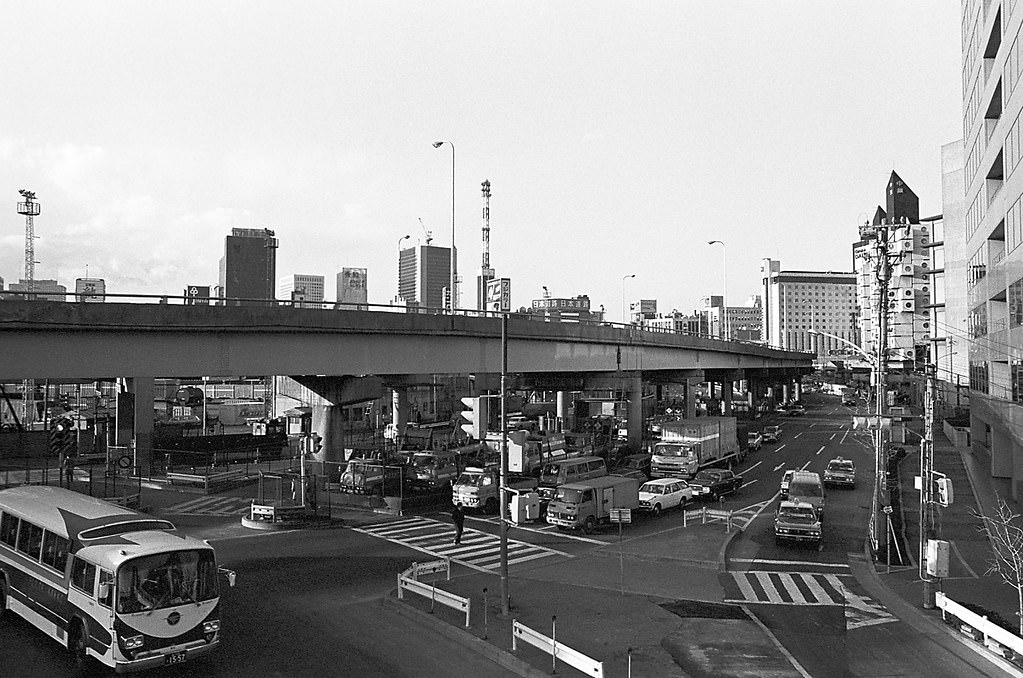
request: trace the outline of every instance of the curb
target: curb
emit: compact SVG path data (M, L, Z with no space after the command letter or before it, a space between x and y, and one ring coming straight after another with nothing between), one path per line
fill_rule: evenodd
M419 624L428 626L433 630L449 639L460 643L470 650L490 660L503 668L526 678L549 678L550 674L537 669L523 660L508 652L499 648L463 629L439 620L434 616L398 601L394 595L396 590L393 589L381 598L381 604L387 606L400 615Z
M727 536L719 550L717 566L718 572L722 573L727 572L727 553L732 544L735 540L742 532L742 528L737 528Z
M863 547L864 568L874 588L882 590L885 598L883 602L899 619L964 661L983 675L990 675L991 668L996 668L1015 678L1023 678L1023 672L1019 668L974 642L966 639L952 630L942 621L929 616L886 586L874 566L870 550L869 539L865 539ZM857 580L863 584L862 580L857 576ZM897 612L890 608L899 608ZM985 659L987 663L981 663Z

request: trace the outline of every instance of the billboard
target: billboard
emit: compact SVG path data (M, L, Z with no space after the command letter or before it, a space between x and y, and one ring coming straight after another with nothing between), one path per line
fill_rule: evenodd
M210 286L190 285L184 289L185 305L209 305L210 295Z
M359 306L367 304L367 269L344 267L337 277L338 297L339 305L349 308L353 305Z
M511 312L511 282L510 278L501 278L488 281L486 287L486 299L485 310L499 312Z
M76 281L76 300L83 302L103 302L105 294L105 282L103 279L83 278L78 278Z

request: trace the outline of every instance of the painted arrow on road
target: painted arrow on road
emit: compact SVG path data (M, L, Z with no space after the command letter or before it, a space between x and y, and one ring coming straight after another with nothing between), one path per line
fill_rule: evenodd
M782 469L785 465L785 463L782 463L774 467L773 471L776 472L778 470Z

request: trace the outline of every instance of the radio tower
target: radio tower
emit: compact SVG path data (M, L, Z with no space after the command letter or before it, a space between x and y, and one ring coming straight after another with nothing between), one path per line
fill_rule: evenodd
M34 256L34 241L36 237L34 233L34 217L40 215L40 205L35 200L36 196L34 192L23 189L18 191L25 200L17 205L18 213L26 216L25 246L25 282L28 293L27 299L34 299L34 267L36 263Z
M495 278L495 271L490 267L489 258L490 230L489 216L490 212L490 201L491 193L489 180L483 180L482 185L482 261L481 272L477 282L477 310L486 310L487 288L487 283Z

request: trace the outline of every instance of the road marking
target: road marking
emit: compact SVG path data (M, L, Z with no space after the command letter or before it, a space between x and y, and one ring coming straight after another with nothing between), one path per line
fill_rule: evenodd
M776 452L780 452L786 445L787 444L783 444L781 445L775 449Z
M801 678L813 678L802 666L798 661L784 646L769 628L744 605L740 605L743 611L764 633L796 670L800 674Z
M784 462L779 464L772 470L775 471L775 472L783 468L786 464Z
M823 567L842 568L849 569L849 565L845 563L833 563L787 560L755 559L736 558L730 558L731 562L754 564L777 565L801 565L819 567Z
M752 479L748 481L743 483L742 487L747 487L759 481L757 480L759 479Z
M799 433L794 435L793 438L793 439L797 439L804 433L802 432Z
M816 455L820 455L820 454L825 448L825 446L821 446L819 450L816 453Z
M527 525L517 525L513 523L509 523L509 529L515 529L540 534L546 536L552 533L558 533L558 537L577 541L599 545L607 545L607 541L586 537L570 533L566 531L558 531L557 526L548 524L539 527ZM500 520L498 517L484 518L476 516L467 516L467 519L496 525L500 525Z
M748 468L743 471L743 473L747 472L752 470L758 466L762 463L764 462L760 461L759 461L754 464Z
M835 433L830 436L830 440L834 440L834 439L837 435L837 433Z
M840 444L844 444L849 431L845 431L842 438L840 442Z

